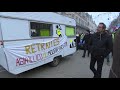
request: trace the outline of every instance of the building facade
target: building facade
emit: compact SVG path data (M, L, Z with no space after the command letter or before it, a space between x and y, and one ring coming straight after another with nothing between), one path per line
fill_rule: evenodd
M81 33L86 33L88 29L89 30L92 32L96 32L95 31L97 27L95 23L92 18L92 16L87 13L83 12L54 12L68 17L75 19L77 25L76 28L78 34Z
M114 32L119 26L120 28L120 13L119 16L110 23L109 28L108 28L110 32Z

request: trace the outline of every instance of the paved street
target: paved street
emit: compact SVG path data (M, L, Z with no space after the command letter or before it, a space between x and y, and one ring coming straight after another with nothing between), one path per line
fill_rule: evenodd
M77 51L73 56L69 56L64 58L57 67L51 67L47 64L36 68L28 71L21 74L17 75L16 76L9 73L1 67L0 68L0 78L92 78L93 76L93 74L89 68L90 58L88 57L82 58L82 55L83 51ZM110 58L111 62L109 67L107 64L106 60L105 58L102 74L102 78L108 78L109 74L109 72L112 62L112 58Z

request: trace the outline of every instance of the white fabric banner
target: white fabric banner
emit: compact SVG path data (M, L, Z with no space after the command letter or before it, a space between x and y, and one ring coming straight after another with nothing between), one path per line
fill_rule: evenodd
M67 39L65 38L52 38L54 39L49 39L51 40L47 42L43 42L37 43L39 42L35 42L32 44L28 44L24 45L23 43L23 45L21 44L20 46L16 46L12 45L6 48L4 48L5 54L6 54L9 68L12 69L12 70L21 66L24 66L32 64L43 61L46 59L50 59L49 58L54 56L64 49L67 45Z

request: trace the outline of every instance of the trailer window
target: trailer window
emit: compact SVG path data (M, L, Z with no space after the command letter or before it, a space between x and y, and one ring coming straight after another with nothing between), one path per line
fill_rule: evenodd
M75 28L73 27L68 27L67 25L66 30L66 36L74 36L75 34Z
M31 35L32 37L45 36L52 36L52 24L48 24L42 23L31 22L30 24L31 28Z

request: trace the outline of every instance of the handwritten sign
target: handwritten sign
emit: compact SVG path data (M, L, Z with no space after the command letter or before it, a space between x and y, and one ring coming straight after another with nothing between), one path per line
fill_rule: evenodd
M26 54L30 54L34 53L48 49L55 46L59 45L59 43L60 43L58 38L54 40L46 43L38 43L26 46L25 47Z
M54 55L58 53L62 50L67 46L67 41L63 42L62 40L61 43L59 39L53 39L55 40L45 43L37 43L30 45L24 46L25 51L26 55L27 56L20 58L22 57L18 57L16 60L16 66L20 66L33 63L36 62L41 61L47 58L49 58Z

